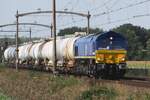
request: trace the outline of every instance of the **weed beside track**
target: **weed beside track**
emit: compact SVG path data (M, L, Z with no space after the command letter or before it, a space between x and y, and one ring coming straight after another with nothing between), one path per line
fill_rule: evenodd
M17 73L15 69L5 67L5 66L1 65L0 70L0 99L5 100L149 100L150 98L150 90L149 88L139 87L133 87L132 85L120 84L120 83L113 80L98 80L98 81L94 79L85 77L81 77L81 78L70 75L61 75L53 76L55 75L49 73L30 70L26 70L20 69Z

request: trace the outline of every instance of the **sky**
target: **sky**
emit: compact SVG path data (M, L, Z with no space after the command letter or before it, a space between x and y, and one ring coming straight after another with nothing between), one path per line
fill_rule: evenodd
M91 15L90 22L90 27L95 28L100 28L107 31L126 23L129 23L150 29L150 5L150 0L56 0L56 10L63 11L69 11L82 13L87 14L89 10ZM35 11L42 10L40 11L51 10L52 8L52 0L0 0L0 13L1 11L0 20L0 25L11 23L15 23L16 21L15 17L17 9L20 13L22 13ZM82 27L86 27L87 25L87 19L83 17L74 15L57 14L57 33L61 29L74 26ZM51 25L52 21L52 14L41 14L37 15L32 15L23 17L19 19L19 22L40 23L40 24ZM32 26L20 26L20 30L27 30L31 27L32 29L33 36L42 36L46 37L50 36L50 29L42 27ZM0 28L0 30L15 30L15 26L13 26L8 27ZM149 15L140 17L135 17L133 16L142 15L147 15L145 14L149 14ZM28 36L28 33L22 33L20 34L24 36ZM4 33L1 32L0 34L16 34L14 33L8 33L4 32ZM100 14L102 13L106 13L108 14L100 15ZM113 13L108 13L111 12Z

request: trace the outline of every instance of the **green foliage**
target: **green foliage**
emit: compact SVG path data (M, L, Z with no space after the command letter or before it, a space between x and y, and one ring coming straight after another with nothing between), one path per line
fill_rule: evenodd
M5 66L5 64L4 63L0 63L0 68L4 68Z
M148 93L142 93L144 94L137 93L133 93L135 94L130 94L127 99L128 100L150 100L150 94Z
M150 100L150 94L146 93L142 96L144 96L144 100Z
M0 72L4 72L2 71L6 68L5 64L1 63L0 64Z
M7 96L2 93L0 93L0 100L11 100L11 98Z
M49 90L50 94L57 93L55 92L59 91L64 88L67 87L74 85L77 85L79 83L79 79L78 81L75 77L71 76L66 77L62 76L53 76L55 77L50 77L49 79L50 85L49 83L50 89L49 88L50 92Z
M16 41L15 38L0 38L0 40L1 44L0 45L3 45L5 47L9 46L10 45L15 45ZM19 37L18 42L19 40L19 44L21 44L25 42L29 42L29 38L25 37ZM33 37L32 40L39 40L40 38Z
M41 72L39 72L35 70L29 70L29 75L31 79L36 77L40 77Z
M80 100L115 100L115 99L117 95L116 91L112 88L104 87L92 87L90 90L83 92L80 98Z
M129 95L127 99L128 100L134 100L134 99L132 95Z
M146 55L144 51L143 53L143 50L146 50L149 45L150 45L148 41L150 37L150 35L149 31L141 27L132 25L133 24L123 24L125 25L121 25L120 27L113 29L115 32L119 32L120 33L126 37L128 41L128 60L142 60L149 59L149 57L148 56L144 56Z
M136 69L129 69L126 71L126 75L125 76L129 77L127 76L132 77L130 76L135 77L148 77L150 73L149 72L150 70L148 69L138 69L134 68Z
M75 33L76 32L86 32L87 30L87 28L76 27L72 27L70 28L66 28L59 31L58 36L70 35ZM93 28L95 29L90 28L90 33L93 33L102 32L102 30L98 28Z

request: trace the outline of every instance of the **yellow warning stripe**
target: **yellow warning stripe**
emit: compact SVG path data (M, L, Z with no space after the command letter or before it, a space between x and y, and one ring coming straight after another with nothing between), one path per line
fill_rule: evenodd
M125 50L98 50L97 49L96 54L126 54L128 52Z

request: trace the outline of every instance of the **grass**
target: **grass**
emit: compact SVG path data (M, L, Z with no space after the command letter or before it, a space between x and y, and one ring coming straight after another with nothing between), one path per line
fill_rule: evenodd
M55 76L51 74L47 73L40 72L28 70L19 70L19 72L16 72L15 69L8 68L3 65L2 64L3 67L0 66L0 100L150 100L150 89L148 88L144 88L134 87L122 85L115 83L100 83L90 82L85 78L80 78L69 75L70 76Z
M127 86L115 83L111 84L107 83L101 84L102 83L98 84L94 84L88 89L81 93L81 95L76 99L79 100L150 100L150 89L143 88L137 87Z
M136 93L134 94L128 95L130 96L126 99L129 100L150 100L150 94L147 93L143 94ZM140 95L142 96L139 96Z
M128 61L127 64L128 70L126 74L126 76L150 76L150 61Z
M81 84L81 81L80 81L73 76L65 76L67 77L61 76L55 76L51 74L28 70L19 70L19 72L16 72L15 69L0 67L0 88L1 88L3 93L6 94L16 100L49 100L49 98L56 98L59 96L55 95L58 92L62 91L66 88L70 87L74 88L75 87L79 85L77 84ZM64 96L63 98L65 98Z
M69 86L75 85L79 83L79 81L72 76L67 77L67 78L63 76L57 76L53 77L50 77L49 80L51 83L48 85L50 85L49 89L52 90L48 93L53 94L61 90L66 87L71 87Z
M150 69L128 69L126 72L125 76L130 77L128 76L133 77L149 77L150 75Z
M2 93L0 93L0 100L11 100L11 98L7 96Z
M81 100L101 100L99 99L108 100L115 100L117 95L116 91L112 88L102 87L93 87L88 90L83 92L79 98Z
M150 69L150 61L127 61L127 64L128 68L133 68L142 69L146 69L144 68L149 69Z

